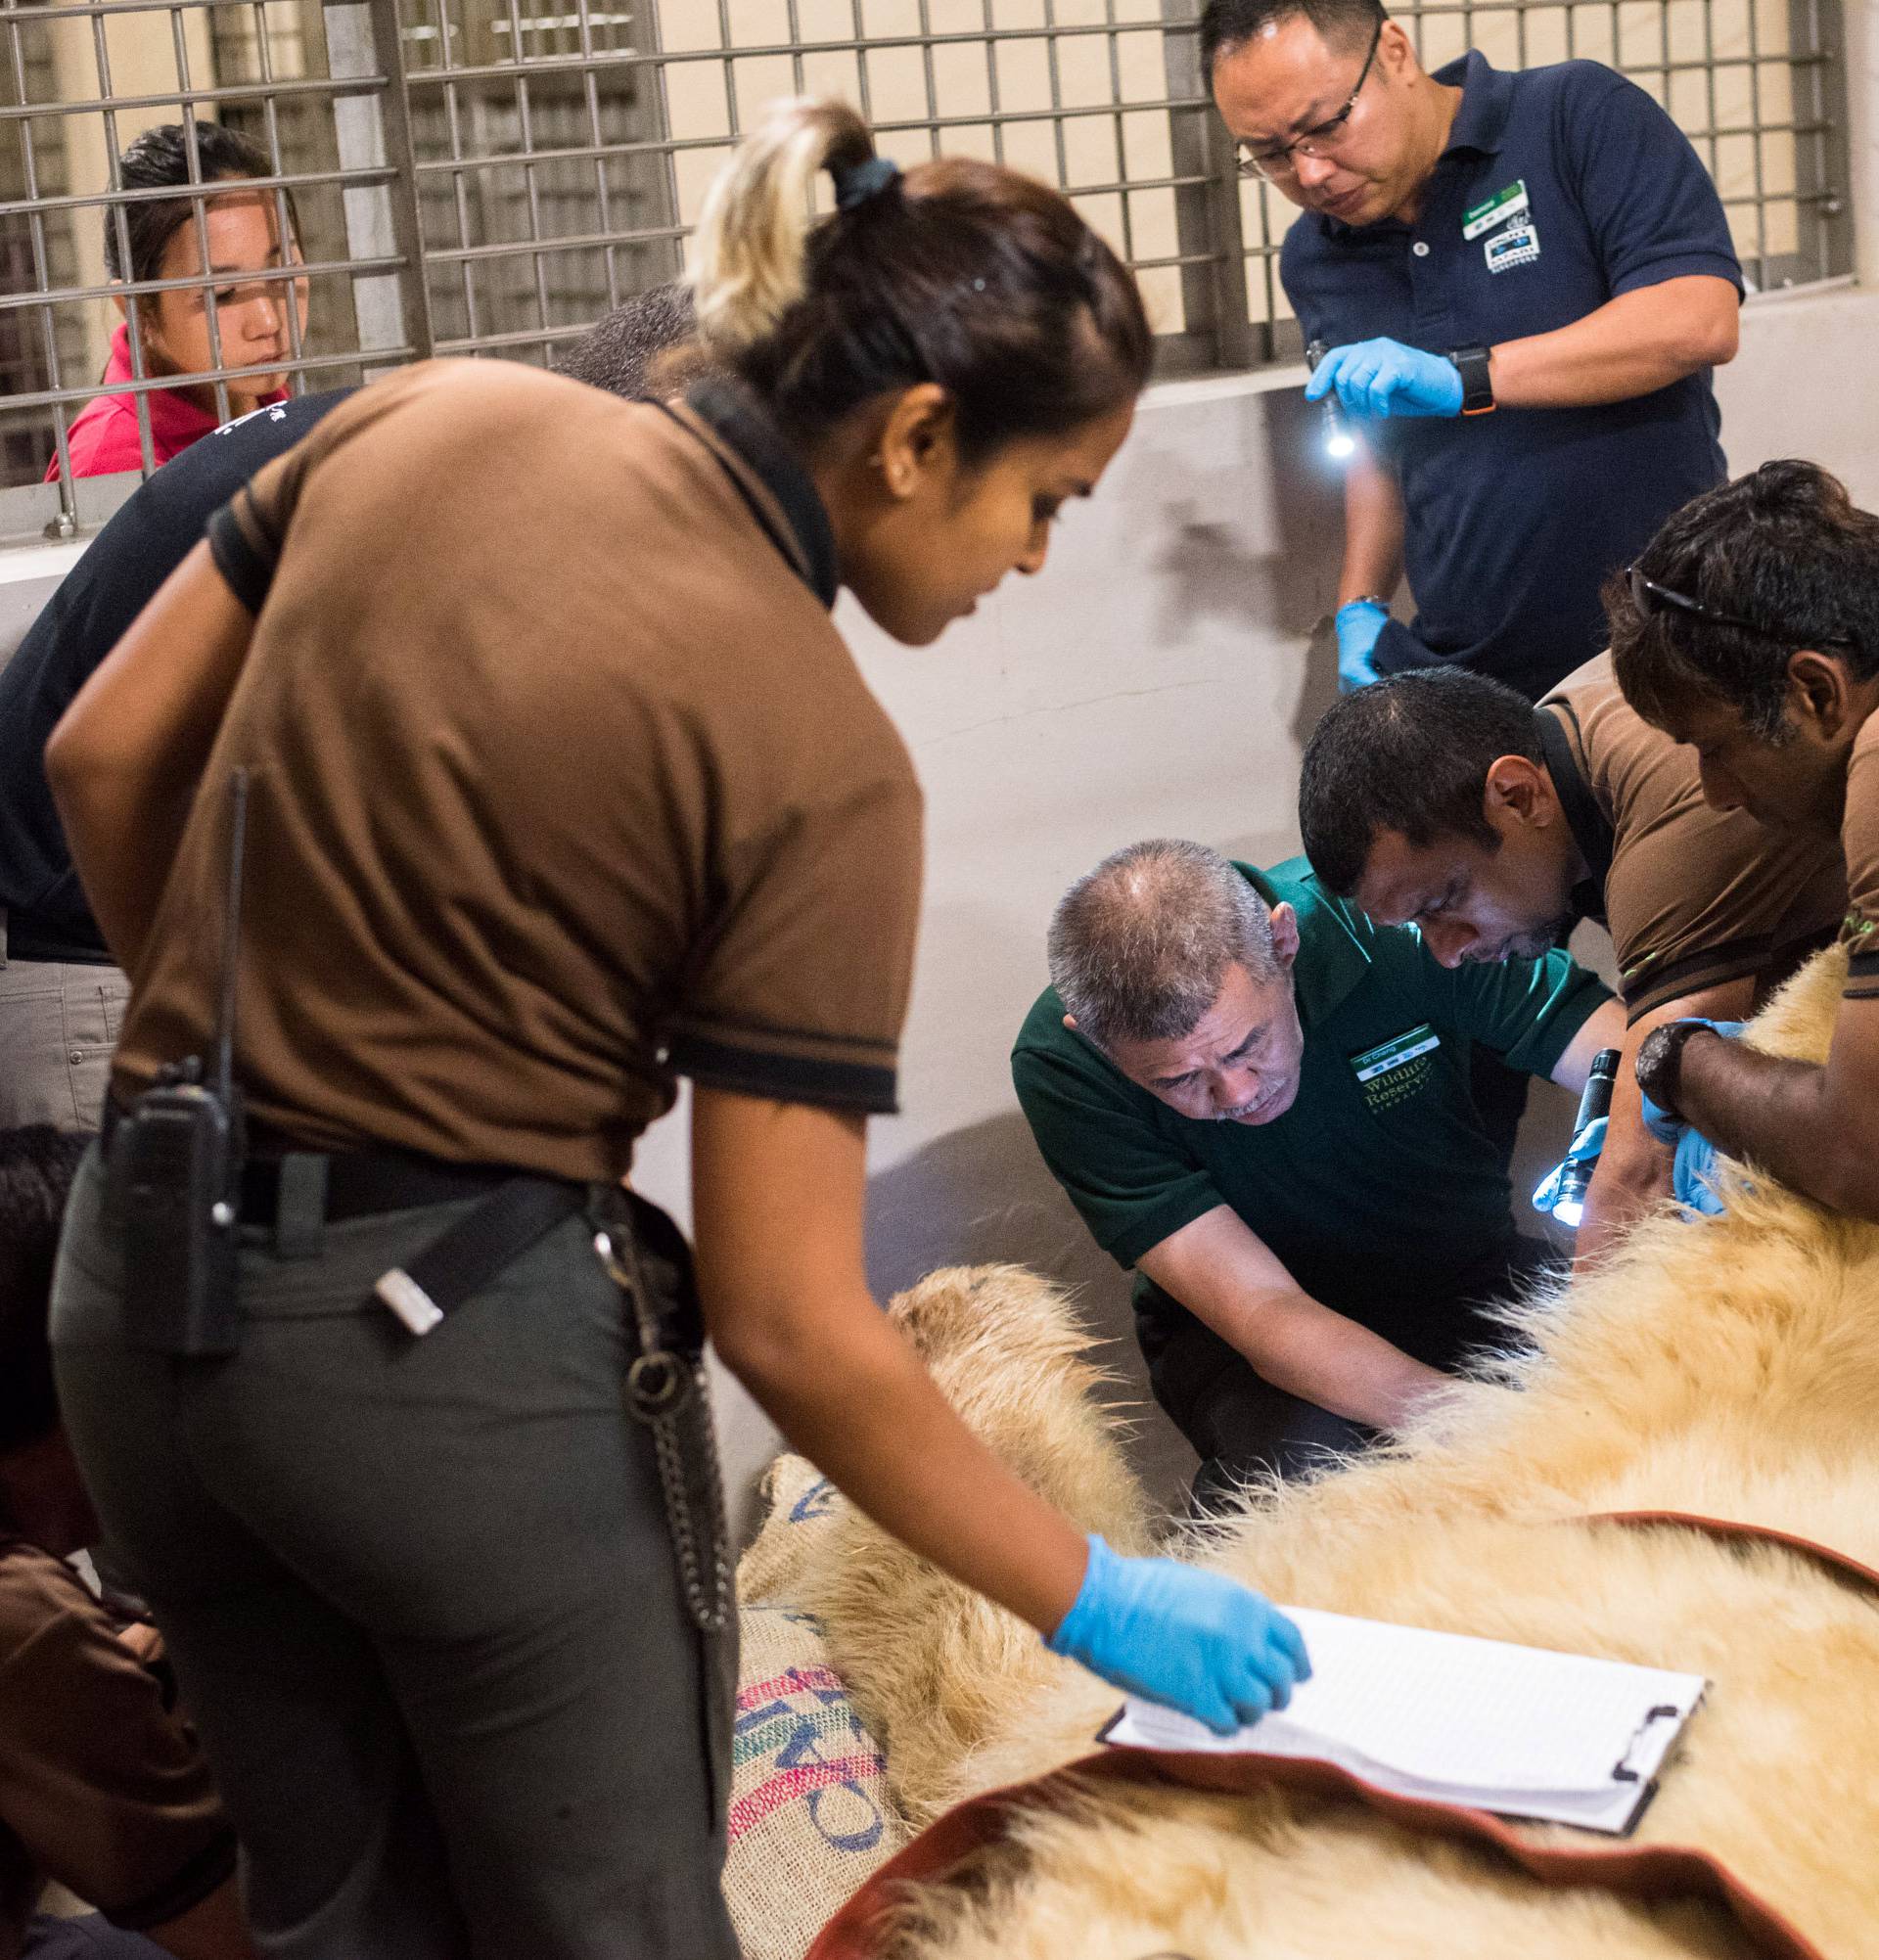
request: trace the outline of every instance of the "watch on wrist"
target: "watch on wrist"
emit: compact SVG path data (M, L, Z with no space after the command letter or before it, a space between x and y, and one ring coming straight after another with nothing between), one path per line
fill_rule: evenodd
M1701 1019L1682 1019L1670 1022L1653 1030L1640 1046L1635 1063L1635 1074L1639 1087L1649 1099L1676 1120L1687 1121L1677 1102L1682 1052L1687 1041L1697 1032L1711 1030L1709 1023Z
M1463 416L1490 413L1496 406L1490 372L1490 349L1485 345L1474 344L1451 349L1447 356L1459 372L1464 389L1461 410Z

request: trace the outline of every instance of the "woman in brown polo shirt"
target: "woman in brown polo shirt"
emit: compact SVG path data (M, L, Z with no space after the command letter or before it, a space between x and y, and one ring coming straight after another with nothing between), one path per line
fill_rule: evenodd
M717 1350L795 1443L878 1520L1107 1676L1226 1726L1283 1698L1305 1662L1293 1627L1243 1587L1087 1541L970 1436L866 1291L861 1242L865 1115L891 1108L918 894L920 799L908 757L827 615L843 583L889 634L924 646L1012 570L1039 570L1059 505L1089 491L1125 434L1152 344L1132 279L1057 194L996 166L951 160L897 173L844 107L788 104L735 158L701 221L700 329L725 374L666 408L622 403L501 362L419 366L363 390L240 493L74 705L48 765L96 916L134 982L114 1090L120 1108L212 1039L231 779L252 780L235 1045L253 1145L241 1191L240 1350L216 1359L164 1353L96 1160L82 1172L64 1252L55 1331L66 1409L113 1540L158 1611L250 1861L249 1908L265 1950L299 1956L734 1954L718 1896L731 1675L726 1562L691 1368L633 1367L622 1420L619 1378L639 1353L684 1343L691 1277L670 1223L619 1189L637 1136L691 1076L698 1295ZM808 194L828 169L838 209L811 225Z

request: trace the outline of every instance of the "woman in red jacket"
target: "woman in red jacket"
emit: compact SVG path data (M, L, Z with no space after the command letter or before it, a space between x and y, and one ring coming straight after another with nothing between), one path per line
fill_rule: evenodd
M231 417L286 398L284 363L294 353L289 308L298 308L300 331L306 322L307 283L279 278L279 270L302 262L289 195L290 236L283 240L275 196L268 190L226 192L205 201L203 226L197 226L191 198L138 200L124 205L121 228L114 212L106 224L106 267L114 279L132 282L185 278L202 273L205 231L210 270L225 280L212 289L221 358L216 360L209 328L208 288L179 288L115 301L127 320L115 331L103 382L108 390L134 378L128 308L135 303L145 378L202 373L219 367L244 370L226 383ZM163 124L145 132L124 153L118 165L121 187L133 191L271 175L269 159L247 139L217 124L194 124L200 178L190 175L188 134L183 124ZM140 469L145 461L135 392L105 392L86 404L69 430L68 446L74 477L100 476ZM207 383L146 391L153 462L160 466L220 425L214 387ZM61 467L55 453L45 479L56 481Z

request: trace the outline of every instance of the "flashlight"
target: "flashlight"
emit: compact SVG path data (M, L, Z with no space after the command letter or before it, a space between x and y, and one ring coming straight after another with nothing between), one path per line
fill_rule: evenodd
M1604 1143L1620 1051L1609 1047L1594 1056L1574 1122L1569 1150L1563 1162L1545 1178L1534 1193L1533 1207L1573 1231L1581 1223L1585 1196Z
M1356 444L1351 432L1338 394L1334 388L1327 391L1322 400L1324 424L1324 447L1328 456L1344 461L1353 454ZM1306 349L1306 356L1309 370L1314 374L1329 352L1326 342L1317 340L1310 342Z

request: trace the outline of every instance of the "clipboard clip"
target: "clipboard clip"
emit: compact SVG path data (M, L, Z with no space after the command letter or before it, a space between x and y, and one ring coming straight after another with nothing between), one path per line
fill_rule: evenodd
M1630 1766L1630 1758L1640 1746L1653 1726L1661 1720L1680 1718L1682 1711L1675 1704L1661 1704L1650 1709L1637 1726L1613 1769L1612 1776L1615 1782L1636 1784L1642 1780L1640 1772Z

